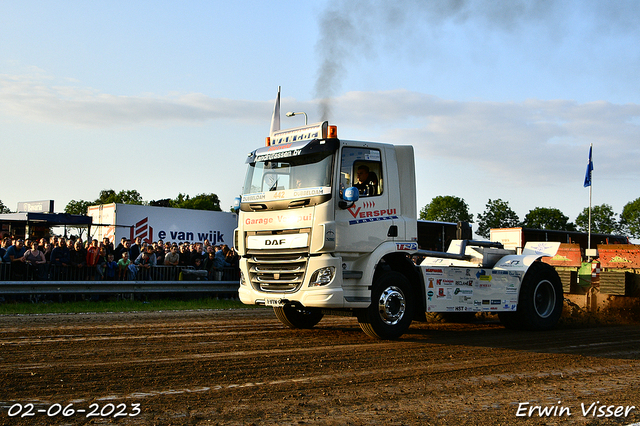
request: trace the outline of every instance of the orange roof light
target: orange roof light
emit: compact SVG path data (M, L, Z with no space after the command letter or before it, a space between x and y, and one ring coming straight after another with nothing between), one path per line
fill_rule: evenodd
M265 144L265 146L270 146L270 137L266 137Z
M328 137L329 138L337 138L337 126L329 126Z

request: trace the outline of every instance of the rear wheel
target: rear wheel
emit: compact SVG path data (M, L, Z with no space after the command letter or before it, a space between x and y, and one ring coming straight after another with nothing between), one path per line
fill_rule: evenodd
M411 323L414 313L415 298L412 294L411 285L405 276L400 273L392 271L383 274L374 280L371 295L371 306L358 312L358 320L361 328L369 336L380 339L397 339L407 330Z
M553 267L545 263L536 261L529 268L523 280L521 285L517 311L500 313L499 318L507 328L517 328L533 330L546 330L555 327L562 313L563 299L563 292L561 280Z
M274 307L274 312L277 318L285 325L291 328L298 329L306 329L313 328L322 319L323 315L319 309L315 308L309 308L292 305L287 305L282 307Z

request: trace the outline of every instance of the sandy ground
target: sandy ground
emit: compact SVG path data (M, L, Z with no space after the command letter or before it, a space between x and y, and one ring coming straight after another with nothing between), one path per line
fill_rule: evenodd
M221 311L13 316L0 316L0 425L74 424L197 425L409 425L630 424L640 421L640 326L617 326L561 329L539 333L506 330L495 322L475 324L437 324L415 323L399 341L373 341L360 330L354 317L325 317L314 330L290 330L281 325L269 309Z

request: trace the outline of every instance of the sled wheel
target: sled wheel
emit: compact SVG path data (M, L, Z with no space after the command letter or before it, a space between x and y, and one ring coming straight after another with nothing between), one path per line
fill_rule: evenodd
M508 328L521 328L531 330L547 330L556 326L562 313L563 299L563 292L561 280L553 267L537 260L528 269L521 285L517 311L513 313L506 312L498 316Z

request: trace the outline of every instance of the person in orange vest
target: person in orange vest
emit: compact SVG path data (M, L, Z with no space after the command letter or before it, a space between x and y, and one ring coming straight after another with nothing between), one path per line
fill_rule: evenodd
M98 240L93 239L91 245L87 249L86 261L89 268L96 268L99 258L99 251Z

